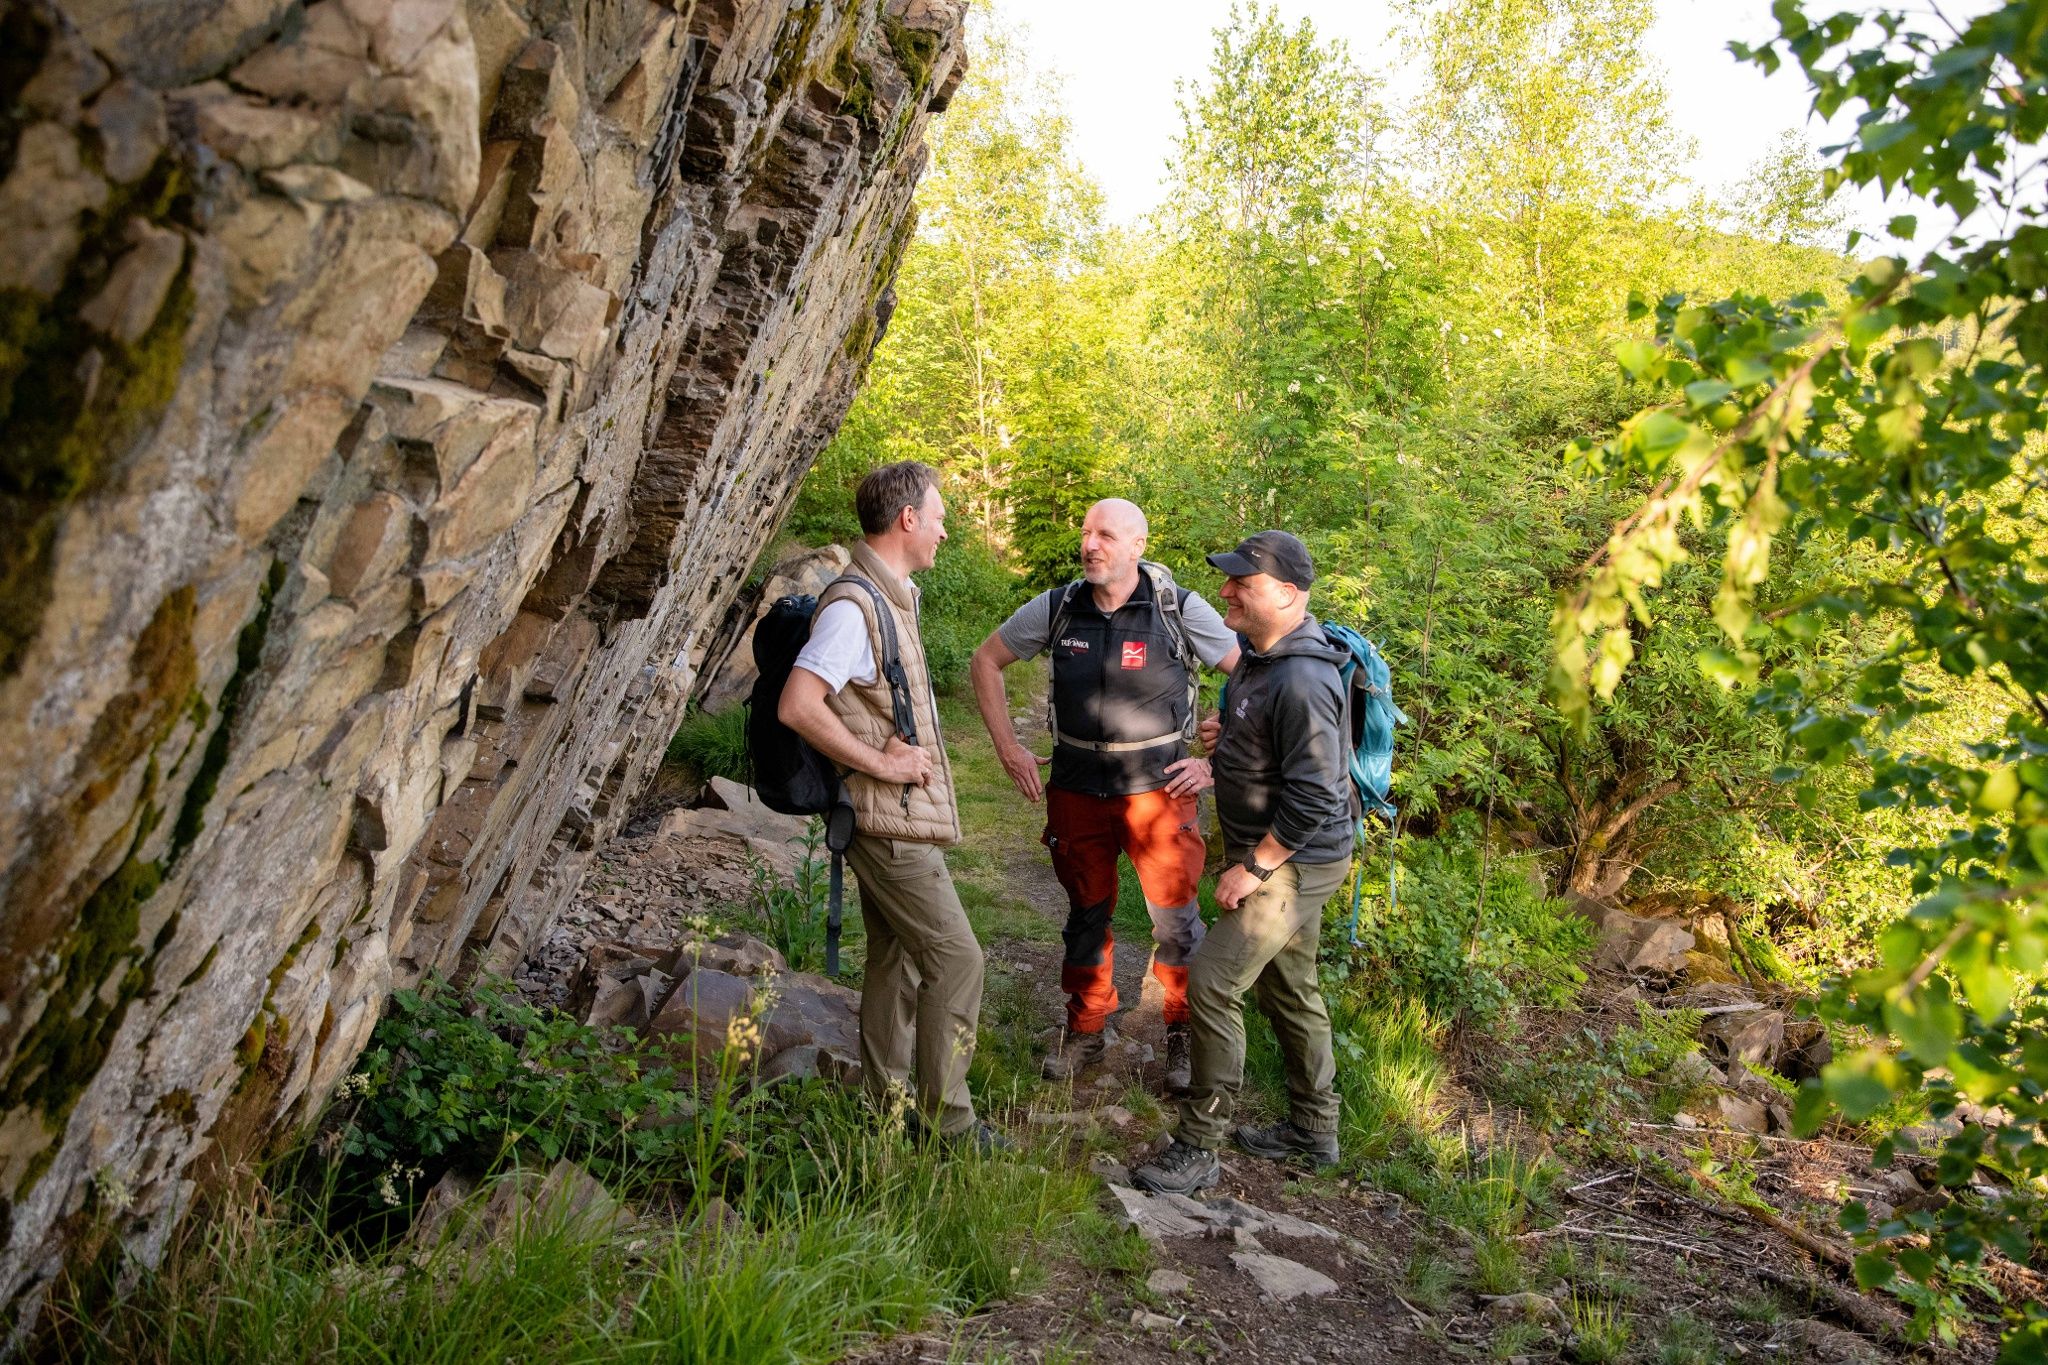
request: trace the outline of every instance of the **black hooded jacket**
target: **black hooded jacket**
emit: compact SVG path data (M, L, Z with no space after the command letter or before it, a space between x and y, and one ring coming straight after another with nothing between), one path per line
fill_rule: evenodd
M1303 864L1324 864L1350 857L1355 824L1346 765L1344 700L1337 666L1346 656L1326 641L1319 623L1311 616L1263 653L1246 644L1224 695L1223 726L1212 757L1218 815L1227 847L1235 855L1251 849L1269 832Z

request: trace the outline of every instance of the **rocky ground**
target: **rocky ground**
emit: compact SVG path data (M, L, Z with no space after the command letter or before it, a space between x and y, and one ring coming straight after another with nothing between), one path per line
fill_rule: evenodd
M1588 903L1602 940L1580 1013L1531 1021L1520 1047L1541 1047L1546 1028L1615 1028L1649 1010L1699 1009L1702 1050L1684 1060L1692 1100L1666 1122L1639 1117L1605 1143L1562 1150L1460 1079L1452 1083L1452 1124L1475 1150L1506 1144L1551 1163L1538 1214L1510 1238L1528 1272L1514 1293L1484 1293L1483 1243L1407 1197L1351 1179L1308 1176L1246 1157L1226 1157L1223 1183L1197 1200L1150 1197L1129 1186L1129 1170L1163 1143L1162 1031L1143 938L1122 942L1115 973L1125 1005L1109 1060L1071 1086L1037 1084L1029 1069L1057 1041L1060 896L1021 802L972 788L989 777L969 761L963 799L970 839L955 871L990 956L980 1086L992 1118L1011 1132L1044 1139L1102 1176L1104 1207L1144 1237L1143 1264L1055 1266L1047 1287L931 1333L877 1343L863 1358L879 1362L1195 1357L1263 1362L1386 1361L1444 1358L1861 1361L1909 1356L1989 1361L1993 1336L1980 1328L1952 1348L1909 1345L1898 1303L1855 1292L1835 1210L1852 1196L1881 1211L1936 1200L1923 1158L1875 1169L1869 1148L1836 1138L1794 1140L1784 1093L1749 1068L1802 1076L1826 1061L1826 1039L1778 992L1749 984L1722 905L1677 900L1637 903L1630 913ZM762 986L761 1075L822 1074L857 1083L856 992L812 972L795 971L764 938L761 867L787 879L801 862L801 825L764 811L743 788L717 781L696 806L648 811L602 851L573 907L518 972L522 991L594 1021L633 1024L707 1055L728 1042ZM849 877L844 982L857 982L861 951L855 890ZM1738 1198L1684 1179L1682 1172L1740 1170ZM2039 1296L2041 1286L2007 1266L2005 1293ZM1461 1071L1482 1072L1491 1059L1475 1044L1457 1059ZM955 721L949 732L957 749L980 741ZM1612 1341L1598 1335L1609 1320L1624 1324Z

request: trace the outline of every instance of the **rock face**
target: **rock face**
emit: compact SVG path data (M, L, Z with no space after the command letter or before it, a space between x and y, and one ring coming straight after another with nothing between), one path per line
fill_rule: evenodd
M157 0L0 0L0 418L9 446L0 492L0 1297L19 1325L60 1263L117 1239L147 1262L190 1197L201 1156L230 1163L315 1109L353 1061L394 984L516 960L556 916L657 762L733 596L849 402L888 314L928 124L962 74L960 0Z

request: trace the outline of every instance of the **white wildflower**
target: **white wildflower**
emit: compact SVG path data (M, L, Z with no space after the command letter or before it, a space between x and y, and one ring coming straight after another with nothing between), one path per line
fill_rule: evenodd
M1488 244L1482 239L1476 239L1481 250L1487 257L1491 258L1494 254Z
M1314 254L1307 255L1307 264L1311 267L1315 267L1320 265L1320 261L1318 256Z
M1287 387L1287 392L1291 394L1298 394L1301 390L1301 385L1299 381L1290 381Z
M97 1203L103 1211L110 1213L126 1212L134 1204L134 1196L124 1180L110 1167L101 1169L93 1178L93 1188Z
M1458 336L1458 340L1461 345L1470 343L1467 334L1460 333Z
M1497 327L1492 329L1492 335L1496 338L1503 338L1503 330Z

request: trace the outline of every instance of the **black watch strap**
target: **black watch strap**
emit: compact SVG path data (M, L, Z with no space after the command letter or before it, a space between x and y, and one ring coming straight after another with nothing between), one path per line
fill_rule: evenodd
M1247 871L1261 882L1267 881L1277 869L1264 867L1257 862L1256 853L1245 855L1240 865Z

